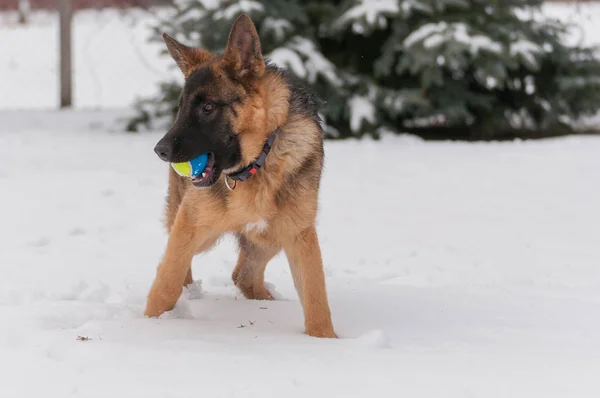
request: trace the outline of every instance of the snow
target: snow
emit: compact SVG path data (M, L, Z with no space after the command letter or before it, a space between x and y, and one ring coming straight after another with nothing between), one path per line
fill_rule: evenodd
M175 309L157 320L142 317L146 295L168 238L163 223L167 168L151 150L164 131L125 135L117 123L136 96L150 95L159 79L182 77L169 58L157 57L162 43L146 43L147 13L81 12L75 15L75 111L56 111L56 16L35 12L33 25L25 28L13 24L14 14L0 14L0 109L0 317L0 397L20 398L117 397L304 397L308 396L381 397L587 398L600 396L597 368L600 357L600 228L600 188L600 138L595 136L497 143L426 142L411 136L383 136L382 140L328 142L317 222L337 340L320 340L303 335L303 316L284 255L277 256L267 270L267 287L277 301L245 301L229 279L236 261L234 241L227 237L214 250L193 260L195 284L185 292ZM582 5L581 18L596 17L586 25L586 40L597 39L600 5ZM313 51L306 43L295 42L301 61ZM318 58L308 66L328 69ZM357 115L370 115L356 102Z
M285 47L279 47L267 55L266 57L274 63L279 66L283 68L287 68L300 77L305 78L307 74L307 70L302 59L299 54L295 51L289 48Z
M415 44L424 40L434 34L442 32L447 29L448 24L443 22L444 23L427 23L421 26L410 34L404 41L404 46L411 47Z
M399 113L404 109L406 102L406 100L404 96L400 95L389 95L385 97L384 98L384 103L387 108L395 109Z
M298 71L304 69L304 72L298 75L306 78L307 82L314 83L319 75L328 80L335 85L341 85L342 81L335 71L333 64L317 49L312 41L304 37L294 35L286 45L272 52L269 56L273 62L283 67L289 66ZM303 63L301 67L299 63L299 59Z
M394 15L399 12L399 2L392 0L362 0L356 2L357 4L345 11L334 23L334 25L339 27L344 26L350 22L355 20L364 19L367 24L371 26L376 25L383 28L387 25L385 19L381 16Z
M543 49L538 45L532 42L527 40L522 39L518 41L510 44L510 48L509 51L511 56L514 57L518 56L525 61L526 66L531 67L539 68L539 64L537 60L537 54L543 52Z
M410 17L413 11L418 11L430 14L433 13L433 9L430 5L425 3L420 0L406 0L401 2L402 11L405 17L406 18Z
M454 39L461 43L468 44L470 48L471 53L476 54L482 50L482 49L497 53L501 53L503 46L499 43L494 41L487 36L477 35L472 36L468 31L467 27L468 26L462 23L452 24L454 32L453 33Z
M363 120L371 124L375 123L375 109L372 101L367 97L355 95L356 96L351 97L348 102L350 117L350 127L353 132L358 132L361 128Z
M285 36L287 31L292 31L293 27L291 23L284 19L280 18L266 17L263 22L263 28L265 33L273 32L275 39L279 41L283 40Z
M242 13L249 13L253 11L257 11L260 12L264 11L264 7L262 3L255 1L245 0L241 0L235 3L228 6L222 10L217 11L214 15L214 20L219 20L224 18L227 20L231 20Z
M180 397L201 395L213 397L387 396L592 397L600 393L596 367L600 351L600 272L598 190L600 138L580 137L533 142L473 144L463 143L427 143L411 137L385 137L379 142L328 142L318 226L335 326L341 338L336 341L314 339L302 334L302 314L284 256L279 255L267 269L268 289L281 299L273 302L244 301L229 279L236 260L232 239L226 239L210 253L195 259L193 267L198 283L182 297L175 310L158 320L143 319L144 300L166 241L162 220L167 168L151 150L163 132L134 135L111 131L116 112L0 112L0 182L3 188L0 207L2 250L0 289L0 368L5 376L0 391L2 397Z
M483 50L500 53L504 47L499 43L494 41L486 36L469 34L467 26L463 23L455 23L439 22L437 23L426 23L411 33L404 41L404 46L408 48L413 46L419 42L423 43L424 48L429 49L434 49L447 42L458 42L467 45L471 54L476 54Z
M600 43L600 25L598 22L600 19L600 4L596 2L591 2L587 3L581 2L576 5L567 5L559 3L550 2L544 4L542 12L534 15L535 18L552 18L563 22L575 24L574 25L565 39L566 43L570 45L586 45L584 46L597 45Z
M357 34L362 34L366 31L365 24L370 28L385 29L387 26L387 18L402 14L405 19L408 19L414 11L430 14L434 13L434 8L429 4L420 0L404 0L399 2L394 0L361 0L353 2L354 5L340 15L333 24L336 29L340 29L352 23L353 32Z

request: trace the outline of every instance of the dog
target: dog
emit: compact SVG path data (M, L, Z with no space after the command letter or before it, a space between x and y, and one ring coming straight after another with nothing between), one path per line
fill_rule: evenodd
M147 298L145 317L156 317L172 309L186 286L192 283L191 264L193 256L211 249L223 234L231 233L238 241L239 257L231 278L247 299L268 300L274 299L264 285L265 268L270 260L283 250L287 258L293 279L304 313L305 333L311 337L336 338L326 291L321 251L315 225L318 206L318 197L324 161L323 129L318 112L322 103L315 93L285 70L264 59L255 25L247 15L241 14L232 25L224 53L220 55L181 44L165 33L163 37L169 52L185 78L175 121L154 149L159 158L168 163L186 162L208 152L208 162L201 176L190 178L180 176L170 167L166 209L166 227L169 232L166 248Z

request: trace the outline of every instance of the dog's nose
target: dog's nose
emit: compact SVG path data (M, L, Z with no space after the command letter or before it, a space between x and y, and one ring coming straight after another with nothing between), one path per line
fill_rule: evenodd
M172 144L164 140L160 140L156 145L154 149L155 153L159 156L159 158L166 162L170 161L172 154Z

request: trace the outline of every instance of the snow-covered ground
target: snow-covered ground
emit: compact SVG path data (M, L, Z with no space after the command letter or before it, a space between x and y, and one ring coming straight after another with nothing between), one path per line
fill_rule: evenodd
M600 397L600 137L573 137L531 142L479 143L424 142L413 137L386 137L382 142L328 142L318 227L326 270L328 288L338 340L321 340L302 335L302 314L284 256L278 256L267 269L267 279L279 300L271 302L244 301L229 278L237 257L230 239L192 263L198 286L184 295L175 310L158 320L142 317L145 297L167 240L162 221L167 169L151 150L163 132L127 135L115 128L114 120L127 114L124 110L83 110L62 112L23 109L55 106L53 21L42 14L31 31L8 25L0 14L0 108L22 109L0 111L0 398L136 397L390 397L575 398ZM108 12L78 15L82 39L76 39L76 100L81 108L126 106L137 95L150 94L170 61L155 59L158 48L144 43L142 27L129 28ZM599 17L588 24L594 30L600 21Z
M167 170L151 150L161 134L131 135L108 132L113 113L1 112L0 143L0 221L1 252L0 269L0 360L2 397L298 397L302 396L391 397L597 397L600 393L600 228L600 138L580 137L534 142L491 144L425 143L413 138L387 138L382 142L328 143L319 224L334 322L341 339L329 342L302 335L302 314L283 255L268 267L267 278L282 299L271 303L243 300L229 280L236 258L230 239L192 265L205 295L199 300L184 298L166 319L150 320L142 317L145 296L167 239L161 223Z

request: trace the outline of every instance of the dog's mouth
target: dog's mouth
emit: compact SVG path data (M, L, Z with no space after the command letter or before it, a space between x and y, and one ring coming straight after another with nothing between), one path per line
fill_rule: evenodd
M217 180L219 176L220 172L217 164L215 158L214 153L210 152L208 155L208 160L205 168L201 175L196 177L192 177L191 180L193 185L198 188L202 188L212 186Z

